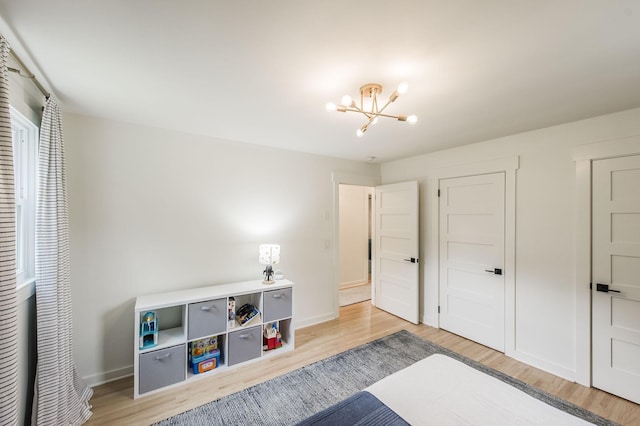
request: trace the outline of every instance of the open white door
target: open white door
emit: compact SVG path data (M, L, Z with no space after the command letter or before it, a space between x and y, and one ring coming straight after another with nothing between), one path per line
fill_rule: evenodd
M417 181L412 181L376 187L375 202L375 270L374 279L376 292L375 301L377 307L415 324L419 324L418 243L418 185Z
M592 236L592 362L593 386L640 404L640 156L631 156L593 161Z
M504 276L505 212L505 173L488 174L440 180L440 209L439 230L440 252L440 326L449 331L503 352L505 347L505 280Z

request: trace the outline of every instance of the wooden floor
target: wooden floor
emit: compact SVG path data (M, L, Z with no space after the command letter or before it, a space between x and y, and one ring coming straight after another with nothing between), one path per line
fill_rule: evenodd
M149 396L133 400L133 378L126 378L96 387L91 401L94 413L87 425L146 425L180 413L324 358L397 331L404 329L543 390L623 425L640 425L640 406L598 390L572 383L507 357L498 352L445 331L422 325L414 325L373 307L367 302L341 308L340 319L297 330L295 336L296 350L279 356L222 372L201 380Z

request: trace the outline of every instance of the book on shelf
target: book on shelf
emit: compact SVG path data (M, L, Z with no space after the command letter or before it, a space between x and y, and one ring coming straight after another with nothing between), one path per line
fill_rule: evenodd
M256 318L260 318L260 312L254 305L247 303L240 307L236 312L236 322L242 326L246 326Z

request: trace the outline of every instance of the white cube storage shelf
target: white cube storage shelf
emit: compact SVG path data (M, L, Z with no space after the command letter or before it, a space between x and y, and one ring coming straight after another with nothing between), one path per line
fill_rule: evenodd
M294 349L293 298L293 282L286 280L279 280L268 286L259 281L249 281L143 296L136 298L134 318L135 323L134 362L134 398L147 395L194 380L210 376L242 364L287 352ZM205 373L194 374L188 362L189 342L208 337L217 337L220 360L218 367ZM158 318L158 345L146 348L140 348L140 324L147 312L153 312ZM231 298L235 299L235 310L247 303L253 304L260 312L243 326L228 319L228 305ZM281 348L263 351L263 334L265 325L278 321L282 344Z

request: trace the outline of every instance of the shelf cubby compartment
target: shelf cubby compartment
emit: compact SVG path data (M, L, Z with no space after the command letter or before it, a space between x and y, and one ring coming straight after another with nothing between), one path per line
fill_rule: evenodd
M188 304L188 339L190 340L212 336L226 332L227 320L227 297Z
M281 352L283 348L287 348L292 344L291 335L291 328L292 322L291 318L269 322L265 322L263 325L263 354L269 354L277 352ZM266 330L272 327L275 322L279 335L276 335L275 340L268 340Z
M257 324L256 326L250 327L241 327L237 330L232 331L228 335L228 365L231 366L255 359L260 358L262 350L262 324Z
M262 292L255 292L251 293L241 294L231 296L235 301L235 321L229 321L228 326L228 331L230 332L236 329L250 327L261 324L262 320ZM246 304L253 305L259 312L249 320L242 325L238 320L239 319L237 312Z
M137 312L137 321L139 325L138 333L139 347L139 353L144 353L177 345L186 342L185 327L185 310L183 305L155 309L151 309ZM153 333L149 332L149 328L145 320L145 316L150 313L153 315L157 329L157 336L154 341Z
M227 343L226 333L214 336L210 336L203 338L189 341L187 345L187 372L188 378L195 376L203 376L217 371L226 366L226 341ZM204 356L194 367L194 358L201 357L212 350L210 346L212 346L211 341L214 337L216 339L215 350L219 351L217 356L208 358ZM195 350L193 346L199 346L200 350ZM211 364L211 359L215 359L215 364Z

